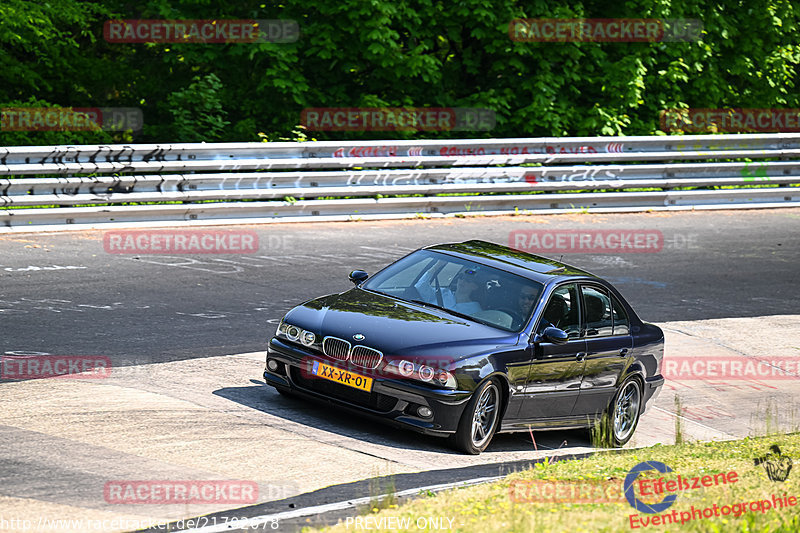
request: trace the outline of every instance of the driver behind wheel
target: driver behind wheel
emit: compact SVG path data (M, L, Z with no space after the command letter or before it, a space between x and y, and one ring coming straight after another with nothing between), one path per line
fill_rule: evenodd
M543 318L544 320L543 328L550 326L558 328L562 327L562 323L567 313L567 306L563 298L558 295L554 295L544 312Z
M519 317L527 318L530 314L534 305L538 297L538 291L533 287L525 284L520 290L517 296L517 303Z

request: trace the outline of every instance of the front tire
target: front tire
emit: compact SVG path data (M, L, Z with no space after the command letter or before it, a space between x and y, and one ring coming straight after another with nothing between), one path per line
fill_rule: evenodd
M452 436L453 444L458 450L471 455L478 455L487 448L493 437L499 424L502 394L495 380L488 380L475 390L462 415L456 433Z

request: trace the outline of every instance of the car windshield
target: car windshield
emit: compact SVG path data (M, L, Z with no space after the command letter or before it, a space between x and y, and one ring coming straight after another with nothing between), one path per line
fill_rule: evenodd
M467 318L508 331L519 332L527 322L542 292L543 286L539 283L505 271L460 258L427 250L420 250L392 264L368 280L361 288L401 299L443 309L455 315Z

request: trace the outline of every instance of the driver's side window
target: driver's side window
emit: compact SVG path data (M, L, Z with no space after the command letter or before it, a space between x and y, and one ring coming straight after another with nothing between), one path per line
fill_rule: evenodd
M580 322L579 301L577 285L575 283L562 285L554 290L546 307L543 316L543 320L540 327L543 328L551 325L560 329L566 332L570 338L576 338L580 337Z

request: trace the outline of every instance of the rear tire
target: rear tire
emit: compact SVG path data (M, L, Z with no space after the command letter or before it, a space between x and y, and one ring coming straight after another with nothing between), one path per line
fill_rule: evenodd
M460 451L472 455L478 455L487 448L495 433L500 421L500 413L502 397L499 386L496 381L490 379L481 384L474 392L463 412L456 432L451 438L453 446Z
M630 377L623 382L599 423L600 427L607 431L607 445L618 447L623 446L631 439L636 428L641 414L643 397L641 381L634 377Z

